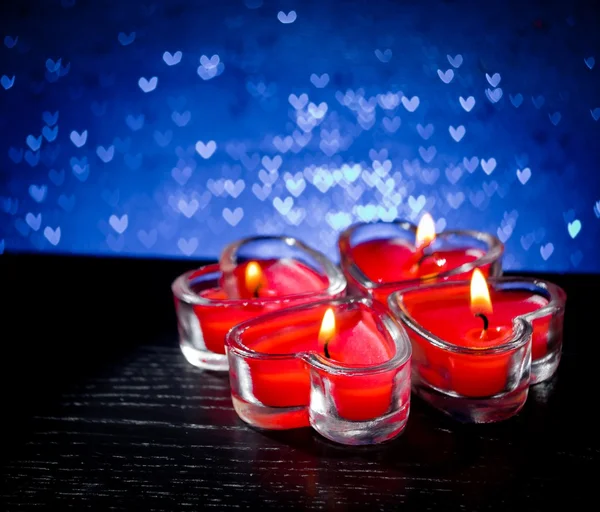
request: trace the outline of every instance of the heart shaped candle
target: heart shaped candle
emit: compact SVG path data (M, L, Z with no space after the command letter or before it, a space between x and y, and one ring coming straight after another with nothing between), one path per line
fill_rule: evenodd
M416 227L411 223L402 221L392 222L359 223L349 228L341 234L338 242L342 268L350 289L363 295L372 296L384 304L392 291L438 281L468 279L474 268L479 268L487 276L496 276L501 274L501 258L504 248L502 243L495 237L486 233L474 231L447 231L436 235L433 219L426 213Z
M216 370L226 370L228 366L224 345L225 335L236 324L272 311L293 305L341 296L345 293L346 283L340 271L325 256L292 237L254 237L237 242L225 248L219 264L208 265L182 275L175 280L172 287L175 299L181 348L184 355L190 363L201 368Z
M392 312L407 328L413 347L413 386L416 392L439 409L461 420L479 422L497 421L511 416L520 410L526 400L528 385L547 379L555 372L560 360L564 311L566 297L562 289L548 282L524 278L497 278L486 281L480 271L475 269L471 281L438 283L395 292L387 299Z
M256 427L270 429L288 429L311 425L326 438L345 444L374 444L393 438L403 431L409 414L410 394L410 366L411 348L406 332L392 319L383 306L367 298L347 298L302 305L271 313L236 326L227 336L232 396L235 409L243 420Z

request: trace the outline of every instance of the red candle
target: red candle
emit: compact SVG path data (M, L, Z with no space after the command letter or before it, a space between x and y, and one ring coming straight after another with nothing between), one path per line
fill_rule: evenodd
M346 289L346 282L341 272L326 256L289 236L259 236L240 240L225 247L217 264L205 266L179 276L172 284L178 323L180 346L183 354L190 363L204 369L222 371L229 369L224 345L225 335L233 326L261 315L294 305L344 296Z
M515 350L500 350L496 352L490 349L506 346L514 337L514 319L533 312L549 302L538 295L522 291L490 291L482 273L476 268L472 276L470 287L459 283L451 287L424 287L420 290L409 291L401 297L406 313L423 330L446 343L469 351L453 351L434 343L430 343L421 336L412 335L415 362L419 361L418 369L421 379L436 388L468 397L487 397L505 392L510 378L510 367L514 364ZM550 320L547 316L536 321L533 337L538 354L543 352L549 330ZM390 297L390 306L394 303L395 297Z
M220 286L209 288L200 292L198 296L218 304L214 305L195 305L194 307L204 338L205 347L214 353L225 354L224 343L226 333L235 325L265 313L279 309L293 303L302 303L301 295L314 295L324 292L328 286L328 279L296 260L265 260L259 262L253 261L239 264L233 272L234 280L230 282L229 293Z
M375 310L361 302L367 299L346 299L356 302L356 306L335 310L328 302L279 312L235 328L228 335L231 380L234 405L244 420L263 428L284 429L310 425L309 408L314 408L313 415L334 415L335 421L359 422L375 420L401 408L402 421L406 421L410 391L409 359L399 351L397 339L387 331L378 314L386 315L385 310ZM399 371L404 371L404 381L395 377Z
M309 323L310 318L297 317L291 329L284 327L257 339L246 341L246 346L254 351L265 354L316 352L322 354L333 362L356 366L377 365L389 360L393 354L391 342L381 335L371 314L359 310L338 315L337 324L332 309L326 309L319 332L315 333L315 322ZM255 398L267 407L279 407L308 406L310 399L310 375L303 360L295 359L292 364L274 365L257 359L249 362ZM375 376L356 382L347 377L334 375L331 380L334 390L332 395L340 416L355 421L372 419L385 413L391 405L392 382Z
M413 286L421 282L433 282L438 279L449 280L462 280L468 278L473 267L477 265L486 276L490 275L494 261L479 261L486 256L486 251L480 248L465 246L435 248L442 245L442 240L455 233L449 232L438 237L435 232L435 224L431 216L426 213L421 219L417 228L414 242L401 236L369 239L352 246L349 241L351 232L357 228L352 228L340 237L340 248L343 270L350 283L361 290L369 293L384 303L391 292L406 287ZM502 244L490 236L485 236L500 247L496 260L502 253ZM356 267L362 276L356 277L357 273L350 270L352 266ZM457 270L466 265L467 269L463 272ZM405 236L409 231L404 227L402 232Z
M410 244L403 240L380 240L367 241L359 244L352 249L351 254L356 264L369 279L377 283L385 283L411 280L431 276L459 267L464 264L474 262L484 256L484 251L473 248L466 248L450 249L434 251L418 250L417 246ZM464 279L464 275L460 275L459 279ZM489 264L484 271L488 272Z
M221 276L220 284L223 291L229 299L270 298L326 291L328 284L328 279L314 270L299 261L288 259L251 261L237 265L229 277Z

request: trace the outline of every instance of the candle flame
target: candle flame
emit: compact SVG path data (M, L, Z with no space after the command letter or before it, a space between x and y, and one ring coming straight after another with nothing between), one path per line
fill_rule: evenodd
M335 318L334 313L332 308L328 308L324 314L323 318L319 332L318 339L320 345L324 346L331 341L335 334L336 326Z
M479 269L475 269L472 275L470 289L470 294L471 310L474 314L478 313L491 314L493 311L489 289L485 278Z
M421 247L429 245L436 237L435 224L433 219L429 213L425 213L422 218L421 218L416 231L416 246Z
M260 288L263 275L260 267L258 263L252 261L246 266L245 275L245 283L247 291L255 296L258 292L259 287Z

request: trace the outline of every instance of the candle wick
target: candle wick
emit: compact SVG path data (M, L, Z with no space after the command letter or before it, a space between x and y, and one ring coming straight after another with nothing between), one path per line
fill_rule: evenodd
M483 322L483 330L485 331L487 330L489 326L489 322L487 316L482 313L476 313L475 316L481 318Z
M324 344L323 351L326 358L330 359L331 357L329 352L328 345L330 341L330 339L328 339Z
M258 284L253 293L253 298L259 299L259 292L261 288L261 284Z
M424 261L425 260L431 256L431 254L427 254L424 250L423 253L421 257L419 259L416 264L418 266L420 266Z
M428 252L428 248L429 249L431 244L429 243L425 243L422 248L419 249L420 255L420 256L416 264L417 268L418 267L428 258L433 255L432 253Z

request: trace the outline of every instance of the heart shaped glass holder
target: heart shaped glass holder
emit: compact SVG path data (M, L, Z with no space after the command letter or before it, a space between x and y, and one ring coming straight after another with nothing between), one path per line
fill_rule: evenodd
M521 277L500 277L487 279L492 298L516 292L530 295L532 300L541 299L528 313L516 315L509 324L506 338L494 346L473 348L455 344L432 333L415 319L417 308L421 310L431 304L440 311L438 322L459 325L461 320L456 314L446 319L442 318L443 313L457 297L463 297L463 302L468 304L471 281L452 281L420 286L393 292L387 300L392 314L406 328L413 347L412 384L415 393L441 411L461 421L483 423L504 420L516 414L524 405L530 385L549 379L555 372L560 361L566 295L560 287L546 281ZM436 320L434 310L430 318Z
M252 318L296 304L300 304L345 295L346 281L339 269L324 255L291 236L271 237L260 236L243 239L228 246L223 251L219 264L212 264L187 272L175 279L172 286L178 323L180 345L183 355L193 365L207 370L225 371L229 368L224 345L226 333L235 325ZM236 276L236 268L250 260L261 262L267 260L278 264L281 272L272 271L284 281L278 284L288 291L284 293L257 297L243 297L238 294L240 275ZM319 279L323 285L303 292L300 277L310 281L307 286L311 286L315 279ZM292 273L299 268L303 269L303 273Z
M339 443L354 445L379 443L394 438L404 430L410 409L410 372L411 346L406 332L389 314L384 307L368 298L341 298L297 306L265 315L236 326L228 333L227 341L232 399L236 411L242 420L257 428L282 430L310 426L326 438ZM332 309L336 322L336 334L326 351L318 342L322 320L327 309Z
M385 304L390 293L397 290L434 282L468 279L475 268L479 268L485 276L495 277L502 274L501 260L505 247L499 239L485 232L466 230L445 231L438 234L430 246L432 251L468 248L482 254L474 260L436 274L399 281L377 281L370 279L353 258L353 248L361 243L376 240L394 240L407 245L414 245L416 236L417 226L407 221L358 223L351 226L341 233L338 240L341 268L348 283L349 292L372 297Z

